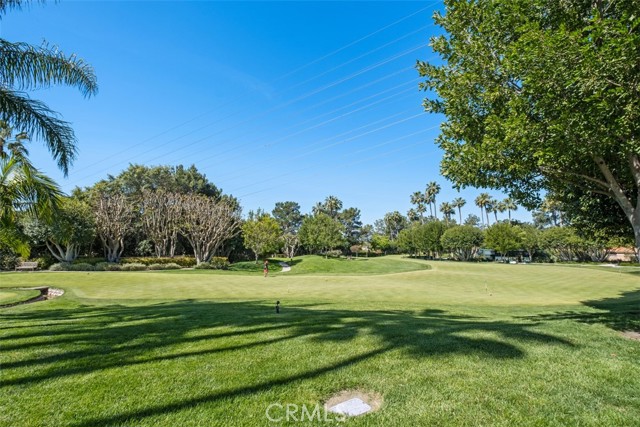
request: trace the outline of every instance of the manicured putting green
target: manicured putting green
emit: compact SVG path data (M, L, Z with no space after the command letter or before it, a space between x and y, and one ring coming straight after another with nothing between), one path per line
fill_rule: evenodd
M313 274L276 273L265 279L260 272L243 273L208 271L160 272L73 272L0 275L0 287L48 285L66 289L64 296L48 301L0 310L0 425L39 426L215 426L326 425L322 420L300 422L302 406L311 411L344 389L381 396L380 410L345 421L347 426L468 425L640 425L640 342L625 338L619 331L640 328L640 280L636 274L577 267L525 265L467 264L386 257L366 262L386 264L389 274L335 273L336 266L326 263L326 273L317 270L323 259L304 259L292 268L315 264ZM282 301L282 313L275 314L275 300ZM299 411L287 418L286 404Z

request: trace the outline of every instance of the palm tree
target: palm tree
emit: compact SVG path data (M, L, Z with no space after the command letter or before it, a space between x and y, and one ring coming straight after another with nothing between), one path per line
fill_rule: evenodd
M515 202L512 198L508 197L503 200L503 202L504 206L508 213L508 217L510 224L511 222L511 213L512 211L516 211L518 208L517 204Z
M0 157L0 242L26 257L28 253L28 245L17 230L16 224L20 213L29 213L42 218L49 218L55 210L62 194L61 190L55 182L35 168L26 157L18 150ZM21 152L26 153L26 149Z
M495 217L496 223L497 221L497 209L496 204L497 206L497 200L494 198L490 197L487 201L485 205L485 212L487 216L487 225L490 226L489 217L489 212L493 212Z
M412 194L410 200L412 204L416 205L415 212L419 215L421 223L424 223L424 218L423 214L426 212L425 203L425 197L423 193L417 191Z
M88 97L97 93L97 80L92 67L74 55L67 56L56 48L45 45L37 47L24 43L12 43L0 38L0 119L12 127L42 140L66 176L76 154L76 137L68 122L61 120L45 103L30 98L24 91L37 90L57 85L65 85L78 88L84 96ZM0 13L5 12L8 7L19 7L22 2L18 0L0 2Z
M476 197L475 202L476 206L480 207L481 211L481 217L483 225L484 225L484 211L487 205L491 198L491 196L487 193L481 193L480 195ZM488 222L488 212L487 214L487 224Z
M466 204L466 200L460 197L457 198L452 201L452 206L457 209L458 209L459 213L460 223L458 224L462 225L462 219L461 208Z
M428 184L425 193L425 197L429 203L433 203L433 209L432 214L437 220L437 210L436 195L441 191L441 186L434 181Z
M419 221L421 220L420 216L416 210L412 208L407 211L407 218L408 218L410 222L414 222Z
M455 214L455 209L452 204L447 202L443 202L440 206L440 210L443 214L445 219L445 222L448 224L451 218L451 214Z
M343 202L335 196L328 196L325 200L324 205L325 211L329 216L333 218L337 218L339 213L343 206Z
M497 218L497 212L503 213L508 210L507 209L506 204L503 202L505 201L496 201L496 202L494 206L494 211L496 219L496 223L498 221Z

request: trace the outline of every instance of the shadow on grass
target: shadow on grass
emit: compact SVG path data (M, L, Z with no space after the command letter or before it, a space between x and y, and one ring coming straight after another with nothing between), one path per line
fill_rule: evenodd
M582 304L598 311L571 311L531 316L526 318L533 320L572 320L589 324L603 324L615 330L622 331L640 331L640 290L625 292L619 296L614 298L607 298L599 300L584 301Z
M27 312L3 313L4 324L11 326L21 325L0 337L0 355L31 348L29 356L2 363L4 374L0 387L27 386L47 380L94 373L104 370L169 360L271 346L281 347L287 341L304 337L311 342L346 343L344 355L322 362L316 368L197 397L181 396L171 403L151 405L145 408L115 415L99 416L81 421L77 425L105 426L131 424L144 418L178 411L198 405L283 387L373 359L389 351L400 350L410 357L421 358L465 354L472 354L489 359L511 359L525 357L521 345L530 342L548 345L573 345L566 340L531 330L538 324L528 321L523 323L494 321L478 317L454 315L444 311L431 309L418 312L397 310L377 311L331 310L324 306L284 307L280 316L273 313L273 306L256 302L226 303L187 300L175 302L142 306L82 306L65 309L41 309ZM350 342L363 335L374 337L380 343L355 354L348 351ZM226 339L231 337L242 338L242 342L230 345ZM192 343L205 344L196 350L188 350ZM226 328L218 332L214 328Z

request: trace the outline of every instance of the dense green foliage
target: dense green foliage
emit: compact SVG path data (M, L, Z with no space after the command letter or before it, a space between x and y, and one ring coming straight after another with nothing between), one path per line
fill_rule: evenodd
M34 244L45 244L53 257L62 262L71 262L77 258L83 248L91 244L95 237L95 227L91 207L85 202L71 198L62 198L54 216L47 222L34 217L27 217L24 221L24 230Z
M483 235L482 231L475 227L464 225L450 228L445 231L441 237L441 241L443 248L451 252L456 259L466 261L473 259L483 243Z
M539 204L541 190L548 190L561 199L583 198L572 211L572 216L600 221L602 209L585 209L587 200L601 202L594 194L605 195L615 202L634 231L636 246L640 251L640 129L639 125L640 109L640 69L636 61L640 53L640 4L636 1L579 1L559 2L552 0L446 0L446 15L436 14L436 22L446 33L433 39L431 45L442 61L418 62L419 73L426 78L421 87L438 95L424 100L426 110L447 116L437 143L445 152L442 167L443 174L457 185L505 189L516 200L530 207Z
M278 223L274 218L267 214L252 215L250 214L248 219L244 222L241 228L245 246L254 252L256 264L260 256L262 256L275 253L282 245L281 235L282 235L280 227Z
M312 253L318 253L325 252L338 247L344 243L343 233L344 229L341 223L327 214L320 212L318 214L305 217L299 231L299 237L302 244Z
M508 252L517 250L523 247L521 236L521 232L518 226L514 226L507 222L498 222L486 229L484 233L484 237L483 246L487 248L495 250L503 255L507 255Z
M444 222L437 220L432 220L423 224L415 222L408 228L403 229L398 235L397 244L399 250L416 255L421 255L421 254L434 256L442 252L443 248L441 240L442 236L447 228L447 226Z

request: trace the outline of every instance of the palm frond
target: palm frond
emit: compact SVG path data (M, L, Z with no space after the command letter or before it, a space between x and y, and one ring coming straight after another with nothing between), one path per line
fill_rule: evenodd
M0 38L0 81L3 85L19 90L29 90L45 88L58 84L66 85L78 88L82 94L86 97L96 94L98 89L96 76L92 67L81 59L73 55L67 56L55 47L45 44L39 48L26 43L12 43Z
M0 15L5 14L8 10L12 9L16 9L21 10L23 5L31 3L44 3L44 0L0 0Z
M69 168L76 156L76 140L74 132L69 123L58 118L56 113L48 108L46 104L29 98L27 94L0 87L0 119L5 121L13 127L43 140L45 144L57 162L58 166L66 177Z
M55 214L63 194L57 183L34 167L27 159L22 157L11 156L0 160L0 222L6 225L14 223L17 217L18 212L27 212L45 220L49 219Z
M18 231L18 229L11 227L7 227L3 225L0 229L0 247L4 246L9 248L13 251L17 253L24 258L28 258L30 253L30 249L27 237Z

